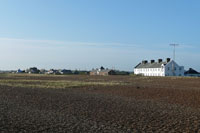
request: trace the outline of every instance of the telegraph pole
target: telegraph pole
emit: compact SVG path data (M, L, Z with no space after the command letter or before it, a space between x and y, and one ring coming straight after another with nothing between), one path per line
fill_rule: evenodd
M171 44L169 45L174 47L173 52L173 58L174 62L175 60L176 52L175 54L176 51L175 50L178 45L179 47L179 44ZM175 75L175 66L173 62L172 64L172 71L174 77Z

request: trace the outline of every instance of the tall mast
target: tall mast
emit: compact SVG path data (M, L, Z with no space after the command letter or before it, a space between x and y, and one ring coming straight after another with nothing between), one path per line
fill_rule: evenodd
M169 45L174 47L173 52L173 59L175 62L175 58L176 52L175 54L176 51L175 50L178 45L179 47L179 44L171 44Z
M176 51L175 50L178 45L179 47L179 44L170 44L170 47L171 45L174 49L173 50L173 58L174 62L175 60L176 52L175 54ZM172 71L174 77L175 75L175 66L173 62L172 64Z

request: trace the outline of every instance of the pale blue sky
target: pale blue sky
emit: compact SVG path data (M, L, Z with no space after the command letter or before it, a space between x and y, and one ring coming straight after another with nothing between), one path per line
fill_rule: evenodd
M35 66L48 69L52 68L85 69L89 70L98 67L103 66L116 69L133 71L134 66L138 64L141 60L148 59L146 60L154 59L172 57L172 47L168 47L170 43L179 43L180 45L177 49L177 63L186 67L192 67L200 71L200 36L200 0L109 0L0 0L0 61L0 69L16 69L20 68L24 69L28 67Z

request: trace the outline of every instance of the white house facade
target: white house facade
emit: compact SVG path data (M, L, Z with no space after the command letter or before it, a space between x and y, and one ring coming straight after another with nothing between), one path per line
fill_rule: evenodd
M138 75L149 76L184 76L184 68L183 66L179 66L175 61L171 60L169 59L171 58L167 58L166 61L161 60L163 59L158 59L158 62L155 62L155 60L152 60L149 62L145 60L146 61L143 61L137 65L134 69L134 74Z

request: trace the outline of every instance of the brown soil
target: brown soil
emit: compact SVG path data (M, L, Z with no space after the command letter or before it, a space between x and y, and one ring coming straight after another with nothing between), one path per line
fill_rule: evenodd
M120 132L129 133L136 132L200 132L200 78L174 78L170 77L166 78L154 77L142 77L120 76L28 76L14 75L16 76L0 77L0 79L47 80L57 80L93 82L118 82L123 84L110 86L102 85L92 85L72 88L60 89L29 88L23 87L11 87L0 85L0 131L4 132L82 132L90 133L97 132L114 132L112 133Z

